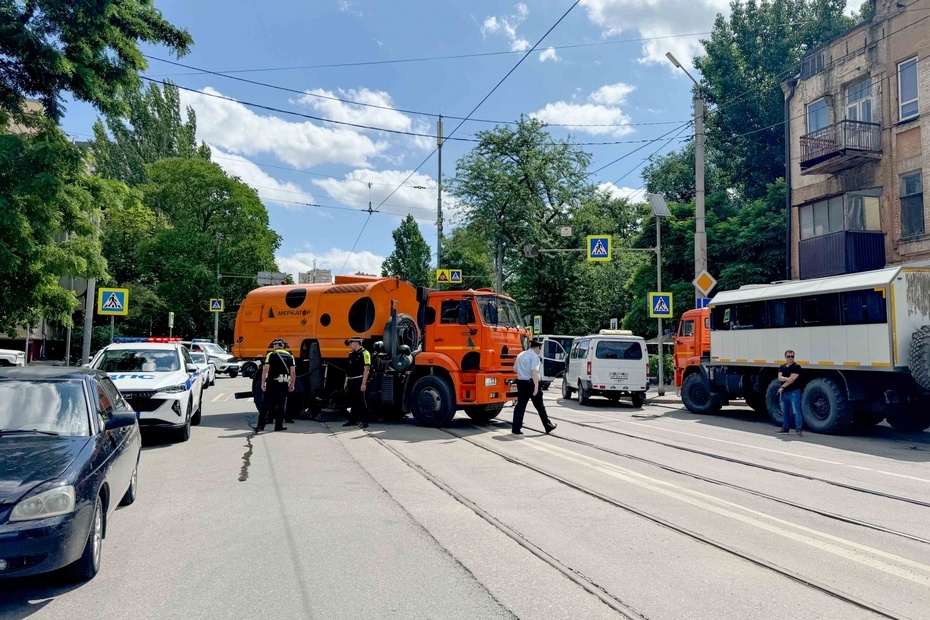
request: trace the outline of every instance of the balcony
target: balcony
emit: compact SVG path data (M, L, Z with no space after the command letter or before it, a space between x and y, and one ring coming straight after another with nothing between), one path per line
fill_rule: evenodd
M801 155L800 165L802 174L831 174L882 158L881 124L844 120L800 137Z
M885 267L885 257L884 234L879 231L842 231L799 241L799 276L802 280L807 279L862 272Z

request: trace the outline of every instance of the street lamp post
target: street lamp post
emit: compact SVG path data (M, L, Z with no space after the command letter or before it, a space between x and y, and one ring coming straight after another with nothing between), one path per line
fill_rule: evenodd
M694 241L695 261L695 279L707 268L707 244L705 226L705 203L704 152L704 143L705 139L703 122L704 112L704 101L701 95L701 89L700 85L675 57L672 53L668 52L666 56L675 66L683 71L694 83L696 88L693 103L694 107L695 141L695 233ZM695 286L695 294L696 298L704 297L702 293Z

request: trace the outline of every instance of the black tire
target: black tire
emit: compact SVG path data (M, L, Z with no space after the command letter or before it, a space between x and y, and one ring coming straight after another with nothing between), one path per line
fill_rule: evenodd
M562 392L562 399L568 400L572 398L573 389L569 386L567 381L565 377L563 376L561 392Z
M419 328L415 319L409 315L404 313L397 314L397 334L400 336L396 338L398 347L405 344L410 346L412 352L416 350L420 340ZM386 323L384 328L383 341L386 351L390 353L395 339L395 335L390 318Z
M765 395L766 411L771 422L778 427L783 427L784 419L784 415L778 390L781 386L781 382L776 378L771 381L767 387Z
M244 363L241 367L241 371L244 377L248 378L252 378L258 369L258 364L253 361L249 361Z
M138 473L138 461L133 472L130 484L119 504L121 506L127 506L132 504L136 500L138 481L137 483Z
M763 393L758 393L754 392L752 393L747 393L744 398L747 405L748 406L755 411L762 413L767 411L767 395Z
M632 393L631 398L632 404L634 408L641 408L645 402L646 398L645 393L638 392L640 393Z
M476 405L463 407L465 412L472 420L481 423L488 423L499 415L503 408L503 403L485 406L486 405Z
M817 378L810 381L804 389L801 400L801 409L805 425L811 430L820 433L840 433L845 431L851 426L853 418L853 410L848 401L845 389L830 378Z
M429 375L419 379L414 386L411 393L411 408L413 416L419 425L430 427L441 427L449 424L455 415L456 404L452 389L448 381L434 375Z
M85 582L93 578L99 570L101 561L105 518L102 499L98 494L96 499L89 534L81 556L73 563L65 567L64 571L68 579L75 582Z
M230 378L235 378L238 376L239 372L240 371L230 371L229 374Z
M189 400L186 423L180 428L175 431L175 441L179 443L187 442L190 438L192 417L192 400Z
M578 404L584 406L588 404L590 397L590 391L583 389L583 383L579 380L578 387L578 391L577 398Z
M722 408L722 402L719 395L715 394L712 390L709 382L701 372L694 372L684 379L681 388L681 395L684 406L692 413L704 415L717 413Z
M930 404L925 400L899 404L891 406L887 414L887 421L892 427L901 432L912 433L921 432L930 427L930 413L927 409Z
M193 414L191 418L191 426L199 426L201 422L202 416L202 412L203 402L202 400L203 396L203 392L201 389L197 410Z
M930 326L923 326L913 334L908 356L908 363L911 374L915 381L925 390L930 390Z

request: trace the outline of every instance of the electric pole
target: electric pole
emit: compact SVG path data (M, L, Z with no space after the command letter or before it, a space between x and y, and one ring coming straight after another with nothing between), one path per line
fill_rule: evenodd
M437 124L438 165L437 188L438 188L437 207L437 269L442 267L442 245L443 227L442 204L442 148L444 139L443 136L443 124L442 117L440 114Z

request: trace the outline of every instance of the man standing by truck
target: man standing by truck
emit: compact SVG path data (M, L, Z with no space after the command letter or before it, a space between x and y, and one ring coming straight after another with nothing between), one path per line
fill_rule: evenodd
M795 422L797 436L802 436L802 427L803 421L801 409L801 386L799 381L801 366L795 362L795 352L788 349L785 353L786 363L780 366L778 380L782 383L778 390L781 400L783 419L783 427L777 433L789 433L793 415Z
M274 431L282 431L287 429L283 425L285 413L286 400L289 392L294 392L296 381L296 368L293 356L286 350L287 344L283 339L279 338L273 341L270 346L273 350L267 354L262 370L262 390L264 394L264 406L260 412L256 430L262 431L269 417L273 417L275 424Z
M367 384L371 365L371 354L362 347L362 338L355 337L348 340L351 351L348 356L348 363L344 388L349 393L351 409L347 422L343 426L357 425L363 429L368 427L368 411L366 399Z
M539 372L542 343L535 340L530 343L529 348L518 355L515 361L514 368L517 374L518 397L513 416L512 430L513 434L521 435L524 415L528 401L532 400L547 435L558 426L549 420L539 386L540 377Z

